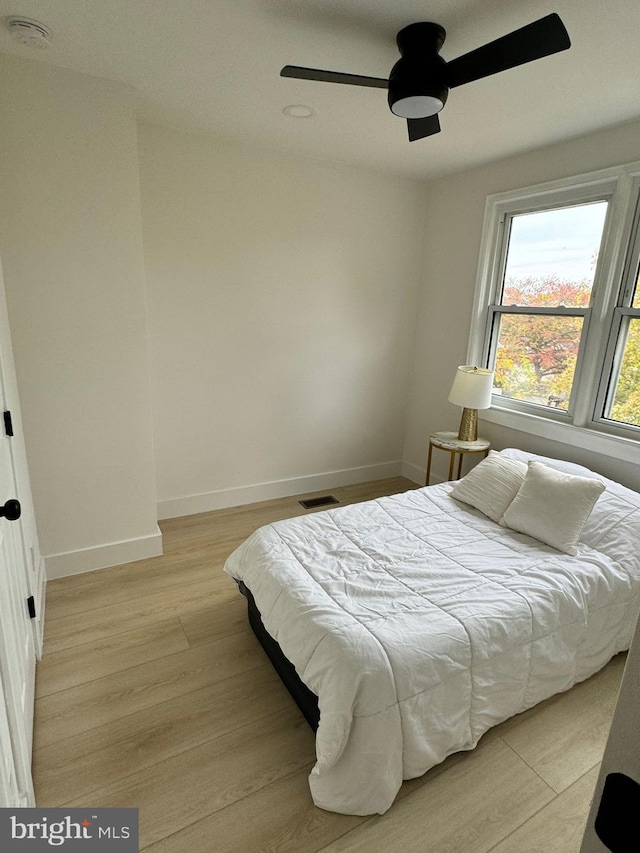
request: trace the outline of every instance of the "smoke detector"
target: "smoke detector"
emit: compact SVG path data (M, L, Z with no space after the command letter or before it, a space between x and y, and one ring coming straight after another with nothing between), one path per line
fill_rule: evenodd
M31 47L43 49L48 46L50 35L50 31L46 26L39 22L31 19L20 17L11 17L7 19L7 24L13 37L22 44Z

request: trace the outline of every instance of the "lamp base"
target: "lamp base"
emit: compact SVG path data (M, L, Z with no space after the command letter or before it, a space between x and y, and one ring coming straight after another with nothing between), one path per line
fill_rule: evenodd
M477 441L478 409L463 408L461 420L458 435L458 440L463 441Z

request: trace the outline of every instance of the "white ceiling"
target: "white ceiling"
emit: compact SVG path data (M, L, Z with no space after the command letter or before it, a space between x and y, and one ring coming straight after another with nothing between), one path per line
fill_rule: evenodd
M236 139L244 143L426 179L640 117L640 2L633 0L391 0L80 0L0 0L0 50L130 84L136 93L140 120ZM448 31L441 55L448 60L554 11L560 14L573 41L570 50L453 90L441 117L442 133L410 144L404 121L390 114L384 90L280 78L280 67L293 64L386 78L398 56L394 34L409 22L435 21ZM5 18L18 14L40 21L52 30L50 45L45 51L22 46L11 38ZM282 114L284 106L305 103L316 112L311 118L295 119Z

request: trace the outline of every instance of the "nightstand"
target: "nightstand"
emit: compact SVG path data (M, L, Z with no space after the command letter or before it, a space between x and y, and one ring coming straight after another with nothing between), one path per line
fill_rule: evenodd
M457 471L457 480L461 477L463 459L465 455L482 453L485 458L490 450L490 440L479 438L474 441L462 441L458 439L456 432L438 432L430 436L427 464L426 485L429 485L431 467L432 453L434 447L450 453L448 480L453 480L455 456L459 456Z

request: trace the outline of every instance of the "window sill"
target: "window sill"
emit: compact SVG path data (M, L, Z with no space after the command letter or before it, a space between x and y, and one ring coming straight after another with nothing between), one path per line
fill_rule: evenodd
M612 435L607 433L550 420L547 418L492 406L493 408L479 412L479 417L485 421L544 438L583 449L637 465L639 458L639 442L634 439Z

